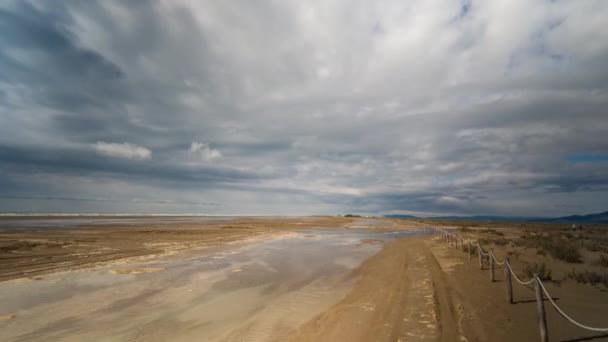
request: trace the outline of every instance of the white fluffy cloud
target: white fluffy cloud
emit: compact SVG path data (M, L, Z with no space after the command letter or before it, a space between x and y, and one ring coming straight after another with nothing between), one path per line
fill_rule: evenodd
M194 154L199 158L205 161L209 161L221 157L222 155L219 151L210 147L208 143L192 142L189 151Z
M135 145L128 143L109 143L100 141L95 144L94 148L96 152L102 155L113 157L122 158L141 160L147 159L151 158L151 151L147 148Z

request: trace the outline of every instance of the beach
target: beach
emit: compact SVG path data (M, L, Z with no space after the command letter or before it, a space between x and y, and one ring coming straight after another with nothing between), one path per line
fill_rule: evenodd
M503 269L497 268L495 282L490 282L488 270L480 270L475 258L469 261L466 253L444 242L438 234L429 234L429 222L378 218L319 217L243 217L197 218L190 217L134 218L65 218L40 218L29 227L4 218L0 235L0 280L0 339L4 341L76 341L89 340L122 341L484 341L538 340L539 336L533 290L515 286L516 304L509 304L505 297ZM579 319L601 325L603 317L608 317L608 294L587 284L566 281L548 285L563 305ZM564 323L563 318L546 307L551 339L574 340L588 337L605 338ZM498 257L504 256L502 247L492 245ZM520 270L525 260L512 262ZM468 231L465 236L481 235L476 231ZM515 237L515 228L506 228Z

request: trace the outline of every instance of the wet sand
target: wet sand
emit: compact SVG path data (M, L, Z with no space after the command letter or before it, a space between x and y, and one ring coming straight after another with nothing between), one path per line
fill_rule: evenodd
M280 218L196 217L63 217L0 217L0 281L26 277L34 277L50 273L89 267L119 260L138 260L172 254L193 249L226 244L256 238L273 236L283 234L289 230L310 227L341 227L350 223L352 219L324 217Z
M222 243L188 245L188 249L139 258L127 258L99 263L73 270L62 268L60 272L0 282L1 312L13 315L0 322L0 341L56 340L69 341L97 340L114 341L232 341L237 340L260 341L282 341L299 327L343 298L359 278L352 273L362 262L382 249L383 244L396 238L420 234L414 230L395 230L393 224L380 221L340 219L326 218L295 221L251 221L231 224L230 231L243 231L247 225L254 232L237 237ZM103 230L88 228L79 231L89 236L99 236ZM262 233L253 226L266 225ZM29 239L35 232L21 232L13 234L30 234ZM169 227L162 227L159 234L164 234ZM122 230L112 227L113 234ZM282 227L269 227L272 223Z

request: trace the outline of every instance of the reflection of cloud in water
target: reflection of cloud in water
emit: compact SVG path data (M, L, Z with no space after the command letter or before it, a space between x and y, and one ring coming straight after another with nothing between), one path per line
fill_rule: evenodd
M193 250L180 260L177 254L170 259L160 260L154 263L129 263L128 269L154 266L164 268L164 272L118 275L108 273L113 267L102 267L91 271L67 272L57 276L51 275L37 282L11 281L0 283L0 302L7 313L28 310L28 321L23 323L14 319L9 338L24 336L35 328L29 322L52 325L77 314L95 320L99 325L89 331L96 340L120 339L114 331L131 331L134 323L145 327L161 317L169 316L179 318L183 325L174 334L194 329L203 336L213 331L224 331L227 325L240 326L244 317L252 317L251 312L258 312L261 307L268 317L268 326L285 321L286 317L294 317L294 310L308 305L320 305L314 301L327 295L328 304L340 297L336 286L348 286L343 283L344 276L366 259L381 249L381 244L365 244L369 240L387 240L416 233L401 231L379 231L352 228L348 229L305 230L271 238L247 241L246 245L231 244L212 249ZM81 327L74 325L65 328L56 339L78 337ZM121 304L125 309L120 311L103 309ZM219 311L223 320L217 320Z

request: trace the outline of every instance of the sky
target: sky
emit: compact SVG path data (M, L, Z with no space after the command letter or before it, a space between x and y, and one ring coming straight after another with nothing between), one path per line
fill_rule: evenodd
M488 1L465 0L367 1L360 0L262 1L153 0L145 1L10 1L0 1L0 212L255 214L367 214L554 216L608 211L608 4L605 0L550 1L522 0Z

